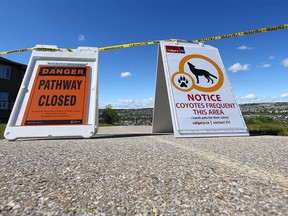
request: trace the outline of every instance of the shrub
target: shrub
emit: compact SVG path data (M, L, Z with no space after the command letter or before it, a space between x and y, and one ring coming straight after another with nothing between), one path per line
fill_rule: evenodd
M119 120L117 111L113 109L111 105L107 105L105 109L104 109L99 117L100 117L99 120L100 123L110 124L113 125Z
M4 133L6 126L5 124L0 124L0 139L3 139L4 137Z

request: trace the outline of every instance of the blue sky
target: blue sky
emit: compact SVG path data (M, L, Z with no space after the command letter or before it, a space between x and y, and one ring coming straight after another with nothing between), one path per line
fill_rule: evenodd
M127 43L175 38L184 39L197 39L284 24L288 24L288 16L287 11L288 1L284 0L156 0L37 0L0 0L1 17L0 51L4 51L36 46L36 44L51 45L56 45L60 48L75 48L79 46L102 47ZM237 100L242 103L249 102L288 101L288 29L242 37L205 42L207 44L218 47L220 53ZM106 51L99 53L99 96L100 108L110 103L115 108L128 108L153 107L157 58L157 45L146 46ZM2 56L21 63L28 64L31 52L24 52Z

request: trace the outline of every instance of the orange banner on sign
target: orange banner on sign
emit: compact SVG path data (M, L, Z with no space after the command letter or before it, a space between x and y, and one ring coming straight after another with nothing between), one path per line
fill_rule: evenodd
M80 124L85 125L86 123L88 93L90 74L90 66L55 66L39 65L33 85L22 121L21 126L38 125L75 125Z

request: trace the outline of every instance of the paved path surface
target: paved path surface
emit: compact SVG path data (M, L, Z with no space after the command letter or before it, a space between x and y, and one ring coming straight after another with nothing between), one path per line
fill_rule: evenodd
M288 215L288 137L263 136L245 137L195 138L175 139L172 134L166 135L161 134L155 135L150 134L151 127L111 127L101 128L96 138L88 139L38 140L8 142L7 140L0 140L0 215L204 215Z

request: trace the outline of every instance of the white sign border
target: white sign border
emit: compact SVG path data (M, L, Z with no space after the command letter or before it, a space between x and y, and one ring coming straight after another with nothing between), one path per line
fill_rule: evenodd
M163 99L168 98L170 110L170 114L173 127L174 135L176 137L204 137L227 136L249 136L249 134L240 109L236 102L236 109L238 109L239 114L244 125L244 128L237 128L221 129L217 130L213 129L197 130L179 130L179 122L177 116L176 109L174 105L175 103L172 88L171 78L170 76L167 59L166 55L165 46L191 46L191 44L174 42L160 41L158 52L157 75L156 81L155 100L152 133L161 132L172 132L168 123L165 128L165 124L161 123L161 119L164 120L163 112L161 116L161 110L166 110L164 105L157 101L161 99L161 98L158 96L162 94ZM163 83L161 84L161 88L158 87L163 80L164 79L160 77L165 73L165 77L167 96L165 95L164 90ZM230 81L229 80L227 74L225 74L225 78L228 82L229 87L235 101L235 98ZM206 47L214 48L218 50L217 48L208 45L200 44L193 44L193 46ZM169 115L169 112L165 111L165 115Z
M26 72L19 90L17 97L4 133L4 137L9 140L14 140L24 138L47 138L70 137L78 137L89 138L96 134L98 129L98 64L98 49L94 47L79 47L71 52L64 52L56 51L50 52L33 50ZM67 66L75 64L85 64L91 67L90 76L88 103L87 108L87 116L86 125L71 125L49 126L21 126L20 123L23 117L34 80L39 62L51 62L68 64ZM57 48L56 46L38 45L35 47L40 47Z

